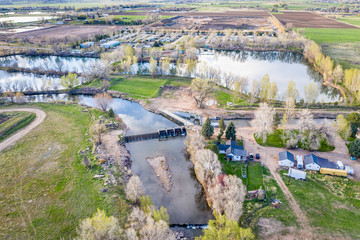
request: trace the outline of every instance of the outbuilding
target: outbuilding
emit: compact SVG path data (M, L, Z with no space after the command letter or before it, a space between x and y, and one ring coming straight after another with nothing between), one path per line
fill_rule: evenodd
M81 43L80 46L82 48L89 48L93 46L94 46L94 42L83 42L85 43Z
M318 160L317 156L313 155L315 154L312 154L304 156L305 164L305 169L310 170L319 171L320 169L320 165L318 164Z
M306 172L303 171L290 168L289 167L288 176L289 176L298 180L298 179L305 180L306 180Z
M280 152L279 155L279 166L288 167L294 167L294 155L291 153L287 151L283 151L285 152Z

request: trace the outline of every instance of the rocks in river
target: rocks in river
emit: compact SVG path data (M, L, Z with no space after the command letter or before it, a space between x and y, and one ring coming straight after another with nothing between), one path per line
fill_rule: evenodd
M162 186L168 191L170 191L172 186L172 174L169 168L168 163L165 157L166 156L157 156L159 157L152 158L148 157L147 159L146 157L147 162L149 163L158 179L159 179Z

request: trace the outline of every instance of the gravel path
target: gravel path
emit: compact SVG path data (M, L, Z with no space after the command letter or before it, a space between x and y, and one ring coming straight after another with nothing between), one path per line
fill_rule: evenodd
M28 125L13 135L7 138L2 142L0 144L0 152L7 148L11 147L12 146L18 141L24 137L24 136L30 132L36 127L43 122L46 117L46 113L43 111L39 109L33 108L11 108L7 109L4 109L0 110L0 113L7 112L16 112L14 111L21 112L29 112L34 113L36 114L36 118Z

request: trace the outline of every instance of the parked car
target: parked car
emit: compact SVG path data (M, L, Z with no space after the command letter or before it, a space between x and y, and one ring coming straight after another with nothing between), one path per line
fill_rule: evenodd
M254 159L254 154L253 153L249 153L249 159L250 161Z
M260 159L260 154L258 152L256 155L256 159Z

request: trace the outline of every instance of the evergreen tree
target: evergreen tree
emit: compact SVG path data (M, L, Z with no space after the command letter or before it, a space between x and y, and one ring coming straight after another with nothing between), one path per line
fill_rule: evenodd
M223 118L221 118L219 122L219 126L220 130L222 130L223 133L226 129L226 126Z
M205 138L209 139L214 133L214 128L211 124L209 117L208 116L205 122L202 127L202 134Z
M110 110L108 112L108 116L112 118L116 116L115 115L114 112L112 108L110 108Z
M222 135L223 137L224 131L222 130L221 129L217 137L218 142L220 143L221 139Z
M234 125L232 121L231 121L228 126L225 133L227 139L230 139L235 140L236 138L236 130Z
M352 141L349 148L349 153L354 156L358 158L360 157L360 139L355 139L357 140Z

